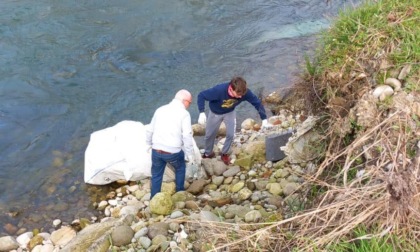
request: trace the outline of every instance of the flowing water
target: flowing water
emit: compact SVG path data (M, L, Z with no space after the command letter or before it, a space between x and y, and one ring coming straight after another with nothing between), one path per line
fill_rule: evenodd
M43 0L1 0L0 6L0 235L15 231L16 227L38 228L47 227L55 217L67 221L94 213L92 202L98 200L97 191L106 191L107 187L89 186L83 183L84 154L91 132L114 125L123 120L133 120L148 123L155 109L171 100L178 89L186 88L196 97L199 91L230 79L233 75L242 75L255 93L283 92L289 88L294 73L298 71L305 54L311 55L314 51L316 34L330 24L329 20L345 7L354 4L343 0L213 0L209 1L189 0L91 0L65 1ZM250 104L244 104L239 107L238 124L246 117L260 118ZM198 117L198 108L194 104L189 109L194 124Z

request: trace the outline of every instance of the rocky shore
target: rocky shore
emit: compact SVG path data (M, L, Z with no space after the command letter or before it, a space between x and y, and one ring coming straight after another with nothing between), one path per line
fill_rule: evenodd
M208 251L215 246L205 238L204 223L231 223L235 224L273 222L290 217L294 211L300 210L305 201L299 193L303 179L300 175L314 168L308 161L315 156L307 156L304 142L297 144L310 131L311 119L300 113L294 114L287 110L281 110L278 115L268 118L273 127L264 130L252 119L245 120L241 126L241 131L236 134L231 155L231 164L227 166L218 158L202 160L200 177L186 181L186 191L175 193L175 184L171 181L164 182L160 193L150 200L150 179L131 182L122 181L121 187L109 193L106 200L99 202L94 206L106 217L95 217L91 219L77 219L68 224L58 219L53 222L55 229L49 233L35 230L22 233L17 236L8 236L0 237L0 251L34 251L38 252L67 251ZM266 137L290 134L295 132L282 151L274 151L278 154L290 156L294 163L290 163L287 159L266 161ZM193 125L196 136L202 134L198 125ZM220 150L224 139L222 138L215 149L216 153ZM223 136L223 128L219 133ZM300 155L303 159L299 160Z

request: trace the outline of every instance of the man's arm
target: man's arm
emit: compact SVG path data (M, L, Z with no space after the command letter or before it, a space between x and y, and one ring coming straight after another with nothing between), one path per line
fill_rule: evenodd
M183 117L182 122L182 139L184 147L186 153L185 153L188 157L194 155L193 140L193 136L191 122L191 118L189 113L187 111L187 114Z
M221 90L222 86L221 85L223 84L220 84L206 90L200 92L197 99L197 103L200 114L201 113L205 111L205 101L211 101L215 100L220 99L219 97Z
M146 144L150 146L152 146L152 138L154 129L155 119L155 114L152 119L150 124L146 125L145 124L146 138Z
M260 100L252 91L248 89L247 93L245 94L245 98L248 102L252 104L259 114L262 121L267 119L267 115L266 114L265 109Z
M198 95L197 100L198 109L200 113L204 112L205 110L206 93L209 90L203 90L205 91L201 91Z

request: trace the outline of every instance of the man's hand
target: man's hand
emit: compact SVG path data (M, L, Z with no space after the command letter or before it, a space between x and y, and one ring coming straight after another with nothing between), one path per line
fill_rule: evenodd
M265 118L262 122L262 128L271 128L273 125L267 122L269 121L266 119Z
M146 148L146 152L150 154L152 149L152 146L151 145L147 145Z
M205 125L206 123L206 116L204 112L202 112L199 114L198 123L201 125Z
M188 161L190 165L195 165L196 164L195 161L194 157L191 155L189 156L188 157Z

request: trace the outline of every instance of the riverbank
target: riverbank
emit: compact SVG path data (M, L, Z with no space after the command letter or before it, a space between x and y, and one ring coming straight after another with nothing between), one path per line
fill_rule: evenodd
M13 249L27 251L107 251L104 247L111 247L112 251L154 251L159 248L163 251L169 247L174 251L206 251L217 245L201 241L206 237L199 234L207 231L207 224L212 225L216 222L221 225L248 224L279 220L293 215L296 207L302 200L297 193L304 178L299 176L307 167L292 165L285 161L266 161L265 138L271 135L284 135L289 136L291 131L303 123L306 118L304 114L294 114L284 109L277 115L268 119L274 126L269 129L263 129L250 118L242 123L242 130L235 137L231 155L232 165L226 166L219 158L203 160L202 167L207 175L188 181L185 192L175 193L174 182L163 183L163 192L150 201L150 179L125 184L108 194L107 199L97 203L95 207L104 214L90 220L78 219L69 224L63 223L58 219L53 222L55 229L52 233L35 231L25 232L15 237L0 237L0 251L7 246ZM223 138L216 148L217 153ZM96 250L99 246L104 250ZM276 155L282 154L278 150ZM108 236L112 239L103 239Z

